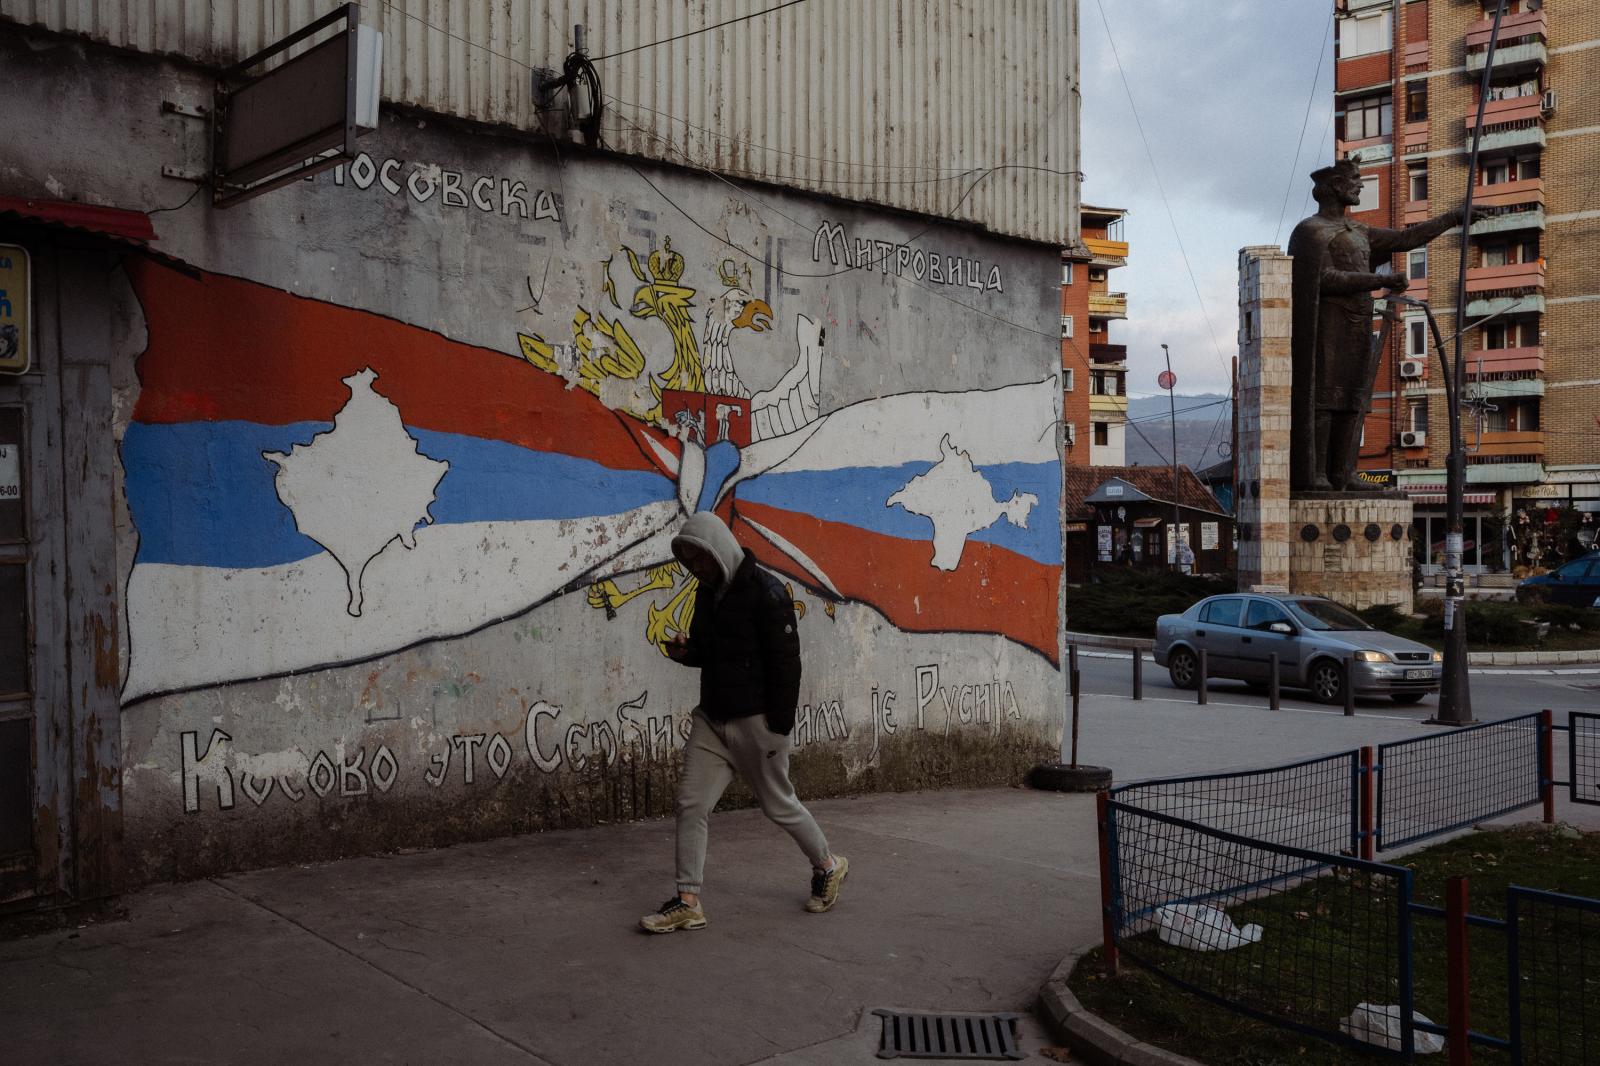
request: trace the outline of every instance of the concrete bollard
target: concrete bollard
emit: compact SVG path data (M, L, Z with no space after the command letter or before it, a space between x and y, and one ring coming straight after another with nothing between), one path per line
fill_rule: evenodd
M1344 715L1353 717L1355 713L1354 656L1347 656L1345 660L1344 694Z
M1142 700L1142 651L1135 646L1132 653L1132 699L1137 700Z
M1203 648L1199 650L1198 661L1197 696L1197 704L1202 705L1208 704L1208 664L1207 651Z
M1278 653L1274 652L1270 655L1269 695L1269 708L1274 711L1281 710L1280 681L1280 661Z

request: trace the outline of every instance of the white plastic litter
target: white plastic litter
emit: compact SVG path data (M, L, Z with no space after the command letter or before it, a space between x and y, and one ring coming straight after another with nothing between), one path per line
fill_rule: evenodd
M1358 1005L1349 1017L1341 1022L1341 1029L1347 1035L1357 1040L1390 1050L1401 1050L1402 1040L1400 1007L1396 1005L1380 1006L1363 1002ZM1441 1052L1445 1045L1444 1039L1436 1034L1414 1030L1413 1037L1416 1052L1429 1054ZM1432 1025L1432 1021L1423 1014L1413 1011L1413 1021Z
M1158 936L1162 943L1196 951L1228 950L1260 941L1263 931L1261 926L1252 924L1239 929L1223 911L1214 908L1192 904L1174 904L1157 908L1156 913L1159 924Z

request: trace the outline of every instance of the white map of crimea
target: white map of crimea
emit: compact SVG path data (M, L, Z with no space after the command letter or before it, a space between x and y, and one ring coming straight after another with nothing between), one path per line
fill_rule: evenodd
M974 468L970 453L957 449L947 433L940 441L941 459L933 468L913 479L888 499L887 506L901 505L907 511L930 519L934 527L932 566L952 572L959 564L968 536L992 525L1002 517L1020 528L1027 528L1028 517L1039 498L1033 493L1015 492L1006 502L994 499L992 485Z
M420 454L417 441L407 433L396 405L371 388L378 375L369 367L343 379L352 396L336 415L333 430L316 435L308 444L296 444L288 453L264 452L262 456L278 466L275 482L278 497L293 513L298 530L325 548L340 563L347 577L349 615L362 616L362 577L369 563L397 539L407 549L415 547L416 526L434 521L429 511L439 484L449 469L449 464Z

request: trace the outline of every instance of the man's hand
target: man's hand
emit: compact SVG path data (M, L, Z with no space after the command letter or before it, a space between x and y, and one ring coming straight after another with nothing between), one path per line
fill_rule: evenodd
M664 650L669 658L681 663L688 655L688 637L681 632L677 632L664 643Z

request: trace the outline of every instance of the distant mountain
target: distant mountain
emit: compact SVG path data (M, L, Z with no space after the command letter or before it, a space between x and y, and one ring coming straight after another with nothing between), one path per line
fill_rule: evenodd
M1231 443L1231 402L1228 396L1215 394L1181 395L1172 398L1177 412L1178 455L1180 464L1199 470L1222 460ZM1126 450L1127 462L1131 465L1168 465L1171 461L1172 430L1167 395L1130 398Z

